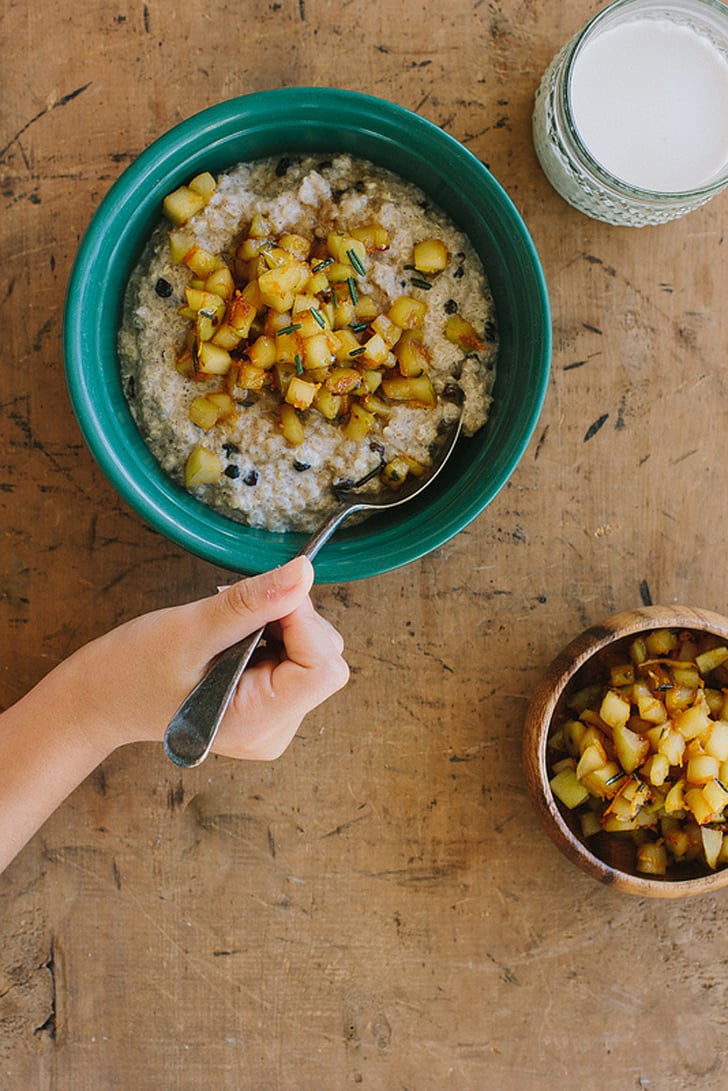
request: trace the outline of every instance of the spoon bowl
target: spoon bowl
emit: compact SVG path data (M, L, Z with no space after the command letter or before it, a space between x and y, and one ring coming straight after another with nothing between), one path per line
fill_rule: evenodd
M363 496L357 491L380 473L381 467L376 468L360 480L350 485L338 485L333 488L340 503L300 551L311 561L344 520L354 513L367 511L374 512L402 505L413 499L425 490L438 475L445 465L457 442L461 431L462 420L460 415L440 436L429 472L417 477L411 475L398 490L382 490L376 494Z

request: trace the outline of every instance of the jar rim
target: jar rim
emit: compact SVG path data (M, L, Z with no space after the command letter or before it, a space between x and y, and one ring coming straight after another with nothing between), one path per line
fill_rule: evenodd
M628 200L646 205L679 205L702 198L707 199L722 190L728 181L728 157L717 177L701 186L685 190L660 191L636 185L610 172L591 152L582 138L574 119L571 94L574 66L578 57L590 40L606 25L617 20L624 9L637 8L641 17L669 18L672 12L683 14L709 13L721 25L728 43L728 8L719 0L613 0L609 5L594 15L572 39L567 47L557 93L562 118L583 167L602 185Z

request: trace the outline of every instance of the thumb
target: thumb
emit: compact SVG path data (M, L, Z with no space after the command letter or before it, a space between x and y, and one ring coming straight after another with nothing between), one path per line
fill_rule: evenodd
M214 595L195 604L198 616L192 620L197 650L210 658L265 625L288 615L305 600L313 583L314 574L312 564L306 557L297 557L281 567L237 582Z

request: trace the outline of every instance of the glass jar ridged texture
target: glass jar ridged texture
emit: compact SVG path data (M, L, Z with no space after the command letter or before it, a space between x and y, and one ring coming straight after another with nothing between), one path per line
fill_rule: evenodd
M589 217L619 226L641 226L664 223L680 217L704 204L728 185L728 153L722 168L704 184L689 190L670 192L640 188L614 175L590 152L577 126L572 98L574 66L581 52L597 36L628 21L658 20L664 26L673 26L692 31L719 56L728 77L728 8L716 0L678 0L661 4L658 0L618 0L596 16L556 54L544 73L536 94L532 121L534 147L546 177L564 200ZM695 117L695 124L700 125L700 117Z

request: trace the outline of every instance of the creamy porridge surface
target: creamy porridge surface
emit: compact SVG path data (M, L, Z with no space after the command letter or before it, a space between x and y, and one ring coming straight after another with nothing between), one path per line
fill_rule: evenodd
M221 472L217 480L190 488L195 496L228 517L268 530L314 530L334 502L332 483L360 478L385 460L402 454L426 467L443 424L462 412L464 435L471 435L485 423L490 405L496 358L495 315L486 276L469 240L417 188L386 171L346 155L245 163L219 176L210 201L184 225L204 250L223 256L234 269L234 254L255 216L263 217L276 237L292 232L312 240L325 240L328 232L348 232L375 221L388 232L388 248L367 253L364 271L356 274L357 295L371 299L384 314L393 300L403 295L426 302L422 335L429 356L428 372L437 401L426 407L393 401L365 439L349 439L340 421L328 419L312 405L298 414L303 422L303 441L292 447L282 433L279 420L280 396L268 388L252 391L216 377L186 376L178 365L190 331L190 319L179 313L195 274L170 259L169 223L156 229L127 288L119 346L124 390L141 435L166 473L183 485L189 452L201 445L219 458ZM234 414L206 431L189 417L192 400L224 382L234 401ZM445 244L448 256L447 267L428 277L413 267L413 248L419 241L436 238ZM443 333L449 316L465 318L479 334L475 348L454 342ZM244 344L232 355L243 356Z

